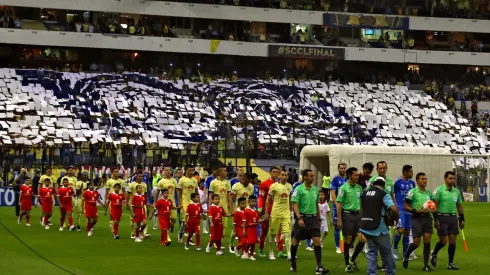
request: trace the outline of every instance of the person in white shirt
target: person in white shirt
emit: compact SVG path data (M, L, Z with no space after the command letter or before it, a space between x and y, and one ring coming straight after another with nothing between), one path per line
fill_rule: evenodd
M328 203L326 199L326 195L324 191L319 191L319 196L320 202L318 203L318 207L320 212L321 222L321 232L323 232L323 234L321 238L322 248L324 239L328 236L328 228L327 219L329 220L328 221L331 226L333 225L332 218L330 212L330 208Z
M151 195L154 203L155 202L163 195L160 195L158 196L160 190L159 190L157 186L156 186L152 188ZM158 229L157 224L158 224L158 220L157 218L158 214L158 210L156 209L155 208L155 213L153 216L153 229L156 230Z
M200 202L202 206L203 212L201 224L201 227L203 231L203 234L209 234L208 226L208 222L207 218L208 208L204 186L204 179L201 179L201 180L198 187L199 187L198 190L200 198Z

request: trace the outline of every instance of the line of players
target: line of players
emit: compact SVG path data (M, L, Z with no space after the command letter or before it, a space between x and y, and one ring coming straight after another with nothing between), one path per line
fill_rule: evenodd
M456 239L460 228L464 228L464 218L461 194L455 186L456 181L454 172L450 171L446 172L444 176L445 183L431 193L427 188L427 176L423 173L418 173L413 181L413 170L411 165L404 165L402 169L402 176L394 182L386 175L387 169L387 162L381 161L376 164L377 176L370 176L374 166L370 163L363 164L363 173L358 173L356 168L346 169L346 163L338 164L339 175L332 179L330 190L334 208L333 215L334 223L336 227L335 238L337 252L339 252L339 236L342 232L344 239L344 257L346 266L345 271L350 274L355 270L359 270L355 261L365 244L365 236L360 233L361 217L361 211L360 202L363 191L370 189L373 182L378 179L383 179L385 183L385 192L390 195L394 204L400 212L400 218L395 226L396 232L394 237L392 253L394 258L399 259L398 246L401 239L403 239L403 267L407 269L410 257L423 239L424 255L424 262L423 271L433 271L429 264L429 257L433 266L437 266L437 253L449 242L448 256L449 254L448 270L459 270L453 263L455 253ZM430 249L430 242L433 231L433 225L437 230L439 241L431 253ZM354 250L348 253L357 236L359 241ZM434 210L427 206L430 201L435 201ZM413 242L409 240L410 232L413 237Z

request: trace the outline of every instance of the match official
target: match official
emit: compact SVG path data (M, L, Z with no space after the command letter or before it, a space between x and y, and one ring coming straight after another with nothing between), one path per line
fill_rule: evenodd
M404 209L409 212L412 212L412 227L413 243L410 244L404 255L403 264L402 262L404 268L408 268L409 256L420 245L421 239L423 236L424 246L423 250L424 258L424 264L423 271L433 271L431 267L428 265L430 253L430 244L433 231L433 222L428 210L424 208L424 204L428 201L432 200L432 193L426 188L427 184L427 176L423 173L418 173L416 176L416 182L417 186L409 191L405 200Z
M463 229L465 221L464 217L462 201L460 191L455 186L456 178L455 173L451 171L447 171L444 176L445 184L436 189L433 194L433 198L437 206L437 211L434 216L435 221L434 225L437 230L439 241L436 245L434 250L431 254L431 264L435 267L437 264L437 254L447 243L449 238L448 256L449 260L448 265L448 270L459 270L459 268L453 264L453 262L456 250L456 242L459 231L458 227ZM459 223L456 215L456 210L459 215Z
M392 225L392 220L397 220L399 215L398 210L389 194L385 192L385 180L380 177L371 183L373 188L364 192L361 199L361 203L363 211L361 221L361 227L360 232L366 237L368 245L368 252L367 256L368 262L368 266L367 275L373 275L377 274L377 260L379 250L387 275L394 275L396 272L396 266L394 258L391 254L391 247L390 234L388 226ZM389 209L392 213L391 218L387 218L388 214L385 209Z
M366 241L364 237L359 233L361 218L360 198L363 191L362 187L358 184L357 184L359 176L357 168L351 167L346 170L347 182L339 188L337 199L337 207L336 207L338 219L337 224L337 228L341 230L344 237L344 258L346 266L345 272L351 273L355 270L360 271L355 260L362 250ZM356 246L351 258L349 258L349 249L354 242L357 235L359 241Z
M305 169L302 174L303 178L303 184L299 185L293 192L291 201L296 220L293 229L293 237L291 247L291 264L290 271L296 272L297 268L296 263L296 258L299 242L308 238L312 238L314 246L314 252L317 266L316 270L316 274L325 274L329 273L329 270L323 267L322 262L321 239L320 241L321 231L321 218L318 205L319 199L319 189L313 185L315 178L313 171L309 169Z

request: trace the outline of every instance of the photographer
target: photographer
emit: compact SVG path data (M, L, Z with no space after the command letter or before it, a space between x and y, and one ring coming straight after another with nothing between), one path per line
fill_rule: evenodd
M360 232L366 237L368 245L368 252L367 256L368 262L368 274L373 275L377 274L377 262L378 250L381 255L383 264L386 268L386 275L394 275L396 271L396 267L394 259L391 252L391 243L390 239L389 226L394 224L394 221L398 221L399 213L390 195L384 191L385 187L385 180L379 176L372 184L374 188L364 191L361 201L363 211L361 221L361 227Z

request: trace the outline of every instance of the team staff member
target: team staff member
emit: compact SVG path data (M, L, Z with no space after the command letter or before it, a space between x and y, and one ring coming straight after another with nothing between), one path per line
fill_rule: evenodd
M391 247L390 234L388 226L391 222L385 220L386 213L385 209L389 209L393 214L392 216L393 220L397 220L399 215L397 207L395 206L391 196L384 191L385 187L385 182L383 178L379 178L372 183L373 188L363 193L361 200L362 210L363 208L360 232L366 237L369 249L367 254L368 264L368 275L377 275L377 258L379 250L387 275L394 275L396 272L396 265L394 259L391 254L390 247Z
M292 189L292 185L287 182L288 176L287 170L283 169L279 175L280 182L271 184L266 204L266 208L267 210L272 203L272 211L270 215L269 246L270 247L269 254L269 259L273 260L275 259L273 249L277 235L280 234L284 237L287 250L287 254L283 254L282 247L279 250L278 257L282 258L286 257L290 258L291 233L290 216L290 196ZM265 220L269 219L268 212L265 215Z
M409 257L411 253L417 249L420 244L422 236L424 243L424 264L423 271L433 271L429 265L430 247L430 243L433 232L433 222L428 210L424 208L424 203L432 199L432 193L426 188L427 184L427 176L423 173L418 173L416 176L417 187L409 191L406 198L404 207L405 211L412 213L412 229L413 243L410 244L404 255L403 264L403 268L408 268Z
M340 231L337 225L338 218L337 215L337 196L339 188L347 181L346 172L347 167L345 163L338 163L338 169L339 175L335 176L332 180L330 187L330 195L333 202L333 222L335 227L334 232L334 237L336 248L336 253L338 254L342 253L340 247Z
M330 200L330 187L332 179L329 175L328 177L326 172L324 177L323 175L322 184L322 189L324 193L326 196L326 201L329 202Z
M362 167L362 172L359 176L358 184L365 190L368 184L369 184L369 180L371 179L371 174L374 168L374 166L372 163L368 162L369 163L364 163Z
M291 198L292 206L296 219L293 229L293 237L291 247L291 264L290 271L295 272L297 271L296 257L298 248L299 242L308 238L312 238L314 245L314 252L316 260L316 274L326 274L330 271L322 266L321 238L321 218L318 205L319 199L319 189L313 185L315 178L313 171L309 169L305 169L302 174L303 180L303 184L299 185L294 191Z
M448 256L449 260L448 267L449 270L457 270L459 269L453 262L456 250L456 240L459 233L458 226L463 230L465 222L463 208L460 191L455 186L456 180L455 173L451 171L447 171L444 176L445 184L436 189L433 194L433 198L437 206L437 211L435 215L435 226L437 230L439 238L439 241L436 245L434 250L431 255L431 264L435 267L437 264L437 253L446 245L449 239ZM458 219L456 215L456 210L459 215L459 225L458 223Z
M337 223L337 227L342 230L344 238L344 258L346 266L345 272L352 273L354 270L359 271L358 267L355 260L364 247L366 241L364 237L359 233L361 218L360 198L363 191L361 186L357 184L359 176L357 168L352 167L346 170L347 182L339 188L336 207L338 219ZM349 259L349 250L357 235L359 241L356 246L351 259Z

